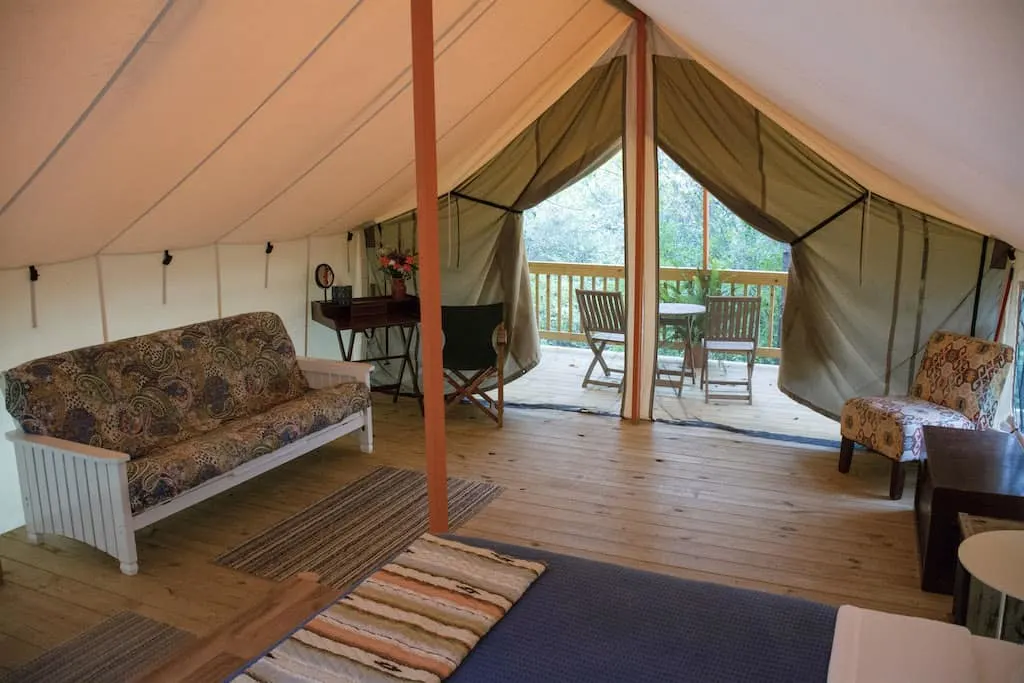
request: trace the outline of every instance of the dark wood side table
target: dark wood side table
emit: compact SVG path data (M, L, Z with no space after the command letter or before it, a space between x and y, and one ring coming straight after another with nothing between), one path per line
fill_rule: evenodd
M1013 435L996 431L974 431L935 427L924 427L924 444L927 455L920 467L914 507L921 567L921 588L926 591L949 594L953 592L954 576L957 563L956 553L960 538L958 512L1014 520L1024 520L1024 451Z
M403 299L395 299L390 296L353 298L350 304L315 301L311 302L311 316L314 321L335 331L343 359L351 362L355 341L354 337L346 347L342 332L348 331L370 335L375 331L383 331L384 352L380 355L363 357L362 362L381 362L400 361L394 384L372 386L375 391L394 391L394 402L402 392L402 381L407 371L410 376L412 395L422 402L414 348L420 317L420 302L416 296L408 296ZM391 350L390 330L396 330L399 334L401 343L399 349Z

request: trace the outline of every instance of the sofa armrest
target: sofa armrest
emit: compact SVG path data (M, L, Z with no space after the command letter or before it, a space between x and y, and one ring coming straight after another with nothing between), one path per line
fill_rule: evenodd
M50 449L86 459L97 460L105 463L126 462L130 460L129 454L67 440L52 437L27 434L19 430L6 433L6 439L16 445L30 446L38 446L46 449Z
M299 367L305 376L311 387L316 388L331 386L344 382L358 382L370 386L370 374L374 367L367 363L339 361L317 358L297 357Z

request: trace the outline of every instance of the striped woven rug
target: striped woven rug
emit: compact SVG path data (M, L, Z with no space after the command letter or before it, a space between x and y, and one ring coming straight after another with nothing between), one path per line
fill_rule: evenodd
M341 589L356 583L393 557L428 529L426 479L422 472L379 466L374 471L216 558L216 563L264 578L280 581L300 572L316 572L320 577L320 582ZM452 530L464 523L501 492L502 488L493 484L448 478L449 524Z
M7 683L87 683L115 683L132 680L142 673L162 663L194 638L191 634L131 612L122 612L78 636L50 650L34 660L4 675L0 673L0 682Z

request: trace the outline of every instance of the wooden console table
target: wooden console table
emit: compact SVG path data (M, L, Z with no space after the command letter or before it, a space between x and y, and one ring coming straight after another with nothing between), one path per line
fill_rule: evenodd
M924 442L927 455L921 464L914 505L921 567L921 587L924 591L952 594L960 534L958 512L1014 520L1024 520L1024 451L1013 435L997 431L978 431L924 426Z
M384 351L382 355L366 357L360 360L370 363L378 362L401 361L395 384L373 386L374 390L394 392L394 402L401 393L403 378L408 370L413 391L411 395L423 401L418 381L418 372L413 350L420 320L420 302L417 297L409 296L400 300L387 296L354 298L349 306L321 301L311 301L311 314L314 321L335 331L343 360L352 361L354 336L350 344L346 345L342 332L363 333L369 337L376 330L384 331ZM398 330L401 340L401 347L392 353L390 335L392 329Z

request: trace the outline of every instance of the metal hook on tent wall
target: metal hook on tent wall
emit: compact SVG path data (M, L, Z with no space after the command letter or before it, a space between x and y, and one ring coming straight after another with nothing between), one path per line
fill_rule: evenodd
M862 217L860 234L859 257L859 286L863 285L864 252L867 233L870 226L870 214L871 208L872 192L868 189L862 208Z
M267 241L265 249L265 269L264 288L267 289L269 282L269 269L270 255L274 249L274 245L269 241Z
M171 264L173 257L169 252L169 250L164 250L161 263L164 266L162 270L162 304L167 305L167 267Z
M354 234L352 232L348 232L346 236L346 260L347 272L351 274L352 270L351 255L351 244L354 238Z
M461 215L459 197L456 195L456 270L461 270Z
M31 312L32 328L37 328L38 324L37 315L36 292L36 287L35 283L39 280L39 271L34 265L30 265L29 268L30 292L30 302Z
M452 267L454 257L453 254L454 244L452 223L452 219L451 215L452 211L452 198L450 190L447 194L446 208L447 210L447 231L448 255L447 264L448 268Z

